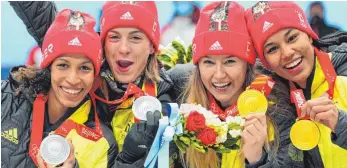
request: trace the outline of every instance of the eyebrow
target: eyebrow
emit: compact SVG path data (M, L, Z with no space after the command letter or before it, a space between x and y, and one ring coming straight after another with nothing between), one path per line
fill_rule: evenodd
M285 33L284 37L285 36L287 39L287 36L295 29L291 28ZM269 43L265 45L264 44L264 48L266 48L272 45L274 45L274 43L270 42L272 43Z
M90 63L93 64L92 61L88 60L81 63L82 64Z
M295 29L292 28L290 29L286 32L284 36L286 37Z
M70 63L69 62L69 61L63 58L57 58L57 60L61 60L62 61ZM82 64L90 63L93 64L91 60L87 60L81 63Z
M139 30L134 30L136 31L132 31L128 34L142 33L143 33L143 32ZM112 30L108 31L114 33L119 34L119 32L115 30Z

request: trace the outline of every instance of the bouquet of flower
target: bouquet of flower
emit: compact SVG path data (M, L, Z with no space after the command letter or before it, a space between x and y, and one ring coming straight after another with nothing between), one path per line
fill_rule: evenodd
M183 64L191 62L192 58L192 48L190 44L186 49L184 42L178 37L177 36L175 40L174 40L166 46L160 45L159 48L160 53L158 55L158 59L163 63L164 67L166 70L170 69L177 64Z
M186 148L190 146L203 153L206 153L208 148L213 148L216 152L221 153L229 152L233 150L239 149L239 143L238 143L241 138L241 133L243 124L246 123L244 119L238 116L232 117L233 116L228 116L225 121L221 121L217 115L210 111L204 108L200 105L188 104L182 104L180 107L180 119L177 123L182 123L183 127L183 134L177 135L174 136L174 140L179 149L183 152L185 152Z

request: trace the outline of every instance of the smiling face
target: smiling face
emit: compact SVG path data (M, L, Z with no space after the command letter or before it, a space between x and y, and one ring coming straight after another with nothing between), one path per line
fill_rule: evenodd
M227 107L231 105L235 104L237 99L243 90L243 84L245 80L245 77L247 69L247 62L239 58L225 55L226 56L209 56L201 58L198 63L202 81L206 89L220 102L223 107Z
M263 49L265 58L271 69L280 76L290 81L296 82L302 87L306 87L306 83L307 79L311 73L313 68L314 60L314 48L312 44L312 39L305 33L297 29L291 28L287 28L279 31L271 36L265 43Z
M127 83L132 82L142 74L147 64L147 61L150 55L154 53L154 48L146 34L140 30L136 28L114 28L107 33L105 40L105 52L107 61L116 80L122 83Z
M53 100L54 104L58 104L63 107L76 107L86 96L90 90L93 84L94 80L94 68L93 64L89 58L83 55L77 54L65 54L55 59L51 65L51 87L49 93L49 99Z

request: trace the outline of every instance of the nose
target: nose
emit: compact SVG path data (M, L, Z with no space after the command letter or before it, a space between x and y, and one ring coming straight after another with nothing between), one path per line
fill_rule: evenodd
M75 85L79 84L81 80L79 76L77 71L73 70L69 72L68 72L66 80L69 84L74 85Z
M217 64L216 69L214 73L214 77L218 80L220 80L226 77L226 73L224 68L222 64Z
M281 55L283 60L289 60L294 56L295 52L290 46L286 45L287 46L282 46L281 49Z
M130 53L130 47L129 43L127 39L122 39L120 42L119 51L122 55L126 55Z

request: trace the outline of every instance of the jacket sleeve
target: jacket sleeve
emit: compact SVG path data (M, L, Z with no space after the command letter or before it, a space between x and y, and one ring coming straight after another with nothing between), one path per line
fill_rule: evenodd
M253 163L249 163L246 158L246 168L257 168L261 166L262 167L266 167L267 163L270 163L267 161L268 155L268 154L264 147L263 146L262 155L262 156L257 162Z
M146 159L147 155L146 156L135 162L130 164L124 163L119 160L116 159L115 161L114 168L142 168L144 167L144 163Z
M337 145L341 147L342 148L347 149L347 112L344 111L340 109L338 109L339 116L338 117L338 121L335 129L335 133L332 134L332 142Z
M26 26L27 30L32 37L33 37L40 47L42 47L43 40L46 33L48 29L53 22L55 18L57 11L56 4L52 1L10 1L10 4L13 8L16 13Z
M12 86L11 85L10 81L6 80L2 80L1 83L1 99L2 97L1 106L1 121L3 121L3 119L9 118L9 111L11 111L13 107L11 107L11 106L13 99L14 91Z
M347 43L342 43L341 45L334 47L334 49L332 51L332 56L331 60L337 74L337 75L342 76L347 76Z

